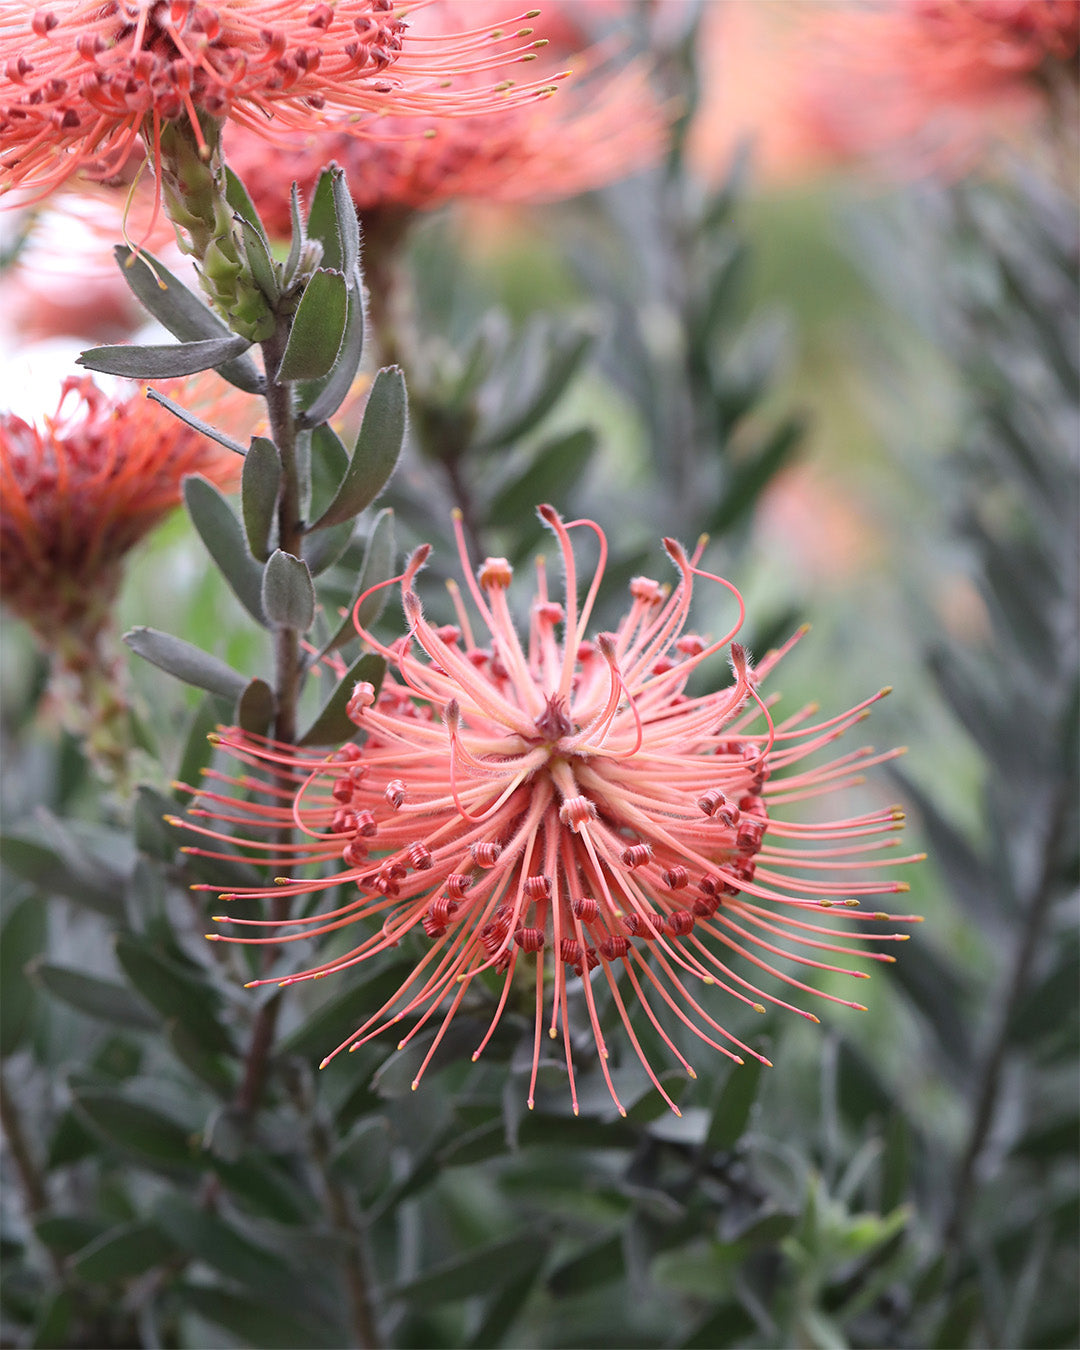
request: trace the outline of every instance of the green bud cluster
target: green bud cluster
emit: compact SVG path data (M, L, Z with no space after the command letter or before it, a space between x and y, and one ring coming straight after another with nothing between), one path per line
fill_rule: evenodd
M256 282L249 267L233 210L226 198L225 164L221 151L221 122L204 117L201 121L204 143L201 149L189 123L178 121L165 124L160 135L161 181L167 214L187 237L178 236L181 248L196 259L203 288L215 309L226 319L232 331L254 342L262 342L275 331L276 320L273 306Z

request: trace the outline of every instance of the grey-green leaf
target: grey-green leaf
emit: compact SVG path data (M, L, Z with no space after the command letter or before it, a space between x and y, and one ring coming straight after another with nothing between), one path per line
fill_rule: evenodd
M550 349L541 374L532 387L519 400L516 407L504 413L503 418L481 435L476 442L477 448L492 449L510 444L536 426L559 399L578 369L594 340L593 333L579 332Z
M127 246L119 245L114 251L121 273L131 290L153 317L182 342L230 337L230 330L199 297L185 286L159 262L146 252L135 254ZM229 382L249 393L260 393L264 384L261 374L249 356L242 355L218 368L218 373Z
M124 634L123 640L135 653L154 665L186 683L231 700L238 699L247 682L242 674L204 650L178 637L150 627L139 626Z
M359 265L360 233L357 216L344 171L331 171L331 185L336 222L341 249L340 269L348 278Z
M265 236L247 220L240 216L239 224L246 260L252 277L270 305L276 305L281 295L280 281Z
M315 595L312 580L306 564L302 559L278 549L271 556L264 569L262 596L263 609L270 623L278 627L294 629L306 633L314 621Z
M246 732L257 735L267 735L275 714L275 701L273 692L268 683L256 676L246 686L238 701L236 712L236 719L239 726Z
M202 541L232 590L251 615L261 623L265 622L261 602L262 568L249 553L241 526L225 498L216 487L203 477L196 475L185 478L183 487L186 506Z
M347 610L339 627L324 647L324 653L342 646L357 635L353 619L353 612L361 595L368 589L391 578L395 559L394 516L392 508L384 508L375 518L356 585ZM390 593L390 588L384 587L366 598L356 614L356 619L362 627L368 627L376 621L384 608Z
M407 401L404 377L399 367L393 366L379 370L372 385L355 447L345 476L331 504L312 528L324 528L355 516L375 499L389 480L400 456L406 431Z
M146 390L146 397L162 406L194 430L242 456L247 455L244 447L224 432L201 419L157 390L149 387Z
M378 692L387 667L384 658L373 653L366 653L358 659L335 689L314 722L297 743L304 746L330 744L350 740L356 732L356 727L348 718L346 708L356 683L360 681L370 682Z
M303 293L293 319L287 344L276 375L279 382L320 378L332 369L345 333L348 305L348 290L344 273L321 267L313 273Z
M72 968L45 962L36 962L31 965L29 973L32 980L57 1000L94 1019L132 1030L153 1030L160 1025L158 1019L122 985Z
M342 270L343 254L334 195L334 178L344 173L333 161L321 173L310 202L307 224L307 233L310 238L319 240L323 248L323 262L326 267Z
M331 417L348 395L354 382L363 352L364 334L364 308L359 274L354 272L349 280L345 329L336 361L329 373L318 380L301 384L298 393L298 400L303 409L298 420L300 427L313 427Z
M185 343L157 345L123 345L92 348L81 353L74 363L96 372L137 379L148 379L185 376L215 367L245 352L252 344L240 335Z
M272 441L264 437L254 437L245 458L241 483L241 507L249 550L258 561L265 562L268 557L276 513L281 476L280 458L276 447Z
M6 1057L19 1048L29 1034L36 1010L35 990L28 980L27 966L44 947L46 940L46 909L39 895L30 894L14 906L4 922L0 937L0 1053Z
M207 1049L226 1052L231 1049L230 1040L215 1016L215 1010L219 999L212 987L196 973L186 971L151 947L147 942L123 933L116 940L116 955L122 969L137 993L166 1019L177 1018Z
M148 1222L136 1220L113 1228L93 1241L71 1258L70 1268L73 1275L85 1284L98 1285L128 1279L146 1272L175 1254L176 1248L160 1228Z

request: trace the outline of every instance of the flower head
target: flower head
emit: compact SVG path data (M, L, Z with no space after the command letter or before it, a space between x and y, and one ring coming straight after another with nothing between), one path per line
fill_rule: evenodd
M236 478L239 460L142 395L109 396L88 377L65 379L56 412L35 426L10 413L0 414L0 563L4 602L24 618L47 649L92 643L107 619L121 581L123 558L179 502L182 477L199 472L220 482Z
M430 1024L438 1027L417 1082L467 995L495 979L494 1013L473 1059L487 1044L519 978L533 984L532 1106L545 1035L561 1040L576 1112L573 1004L581 1004L612 1099L623 1110L611 1073L613 1028L621 1032L669 1104L637 1029L648 1026L692 1077L694 1071L668 1028L677 1022L733 1061L762 1056L714 1020L701 989L714 985L762 1014L770 1003L818 1020L755 981L815 992L800 976L821 969L866 978L858 962L893 960L865 946L907 937L879 927L914 919L859 908L864 897L908 889L874 874L892 844L901 817L894 807L827 822L789 822L779 808L851 785L861 768L892 756L860 749L813 768L796 767L860 720L875 697L839 716L816 721L810 707L776 723L757 686L783 652L768 655L756 669L734 637L744 612L735 587L707 572L674 539L663 542L677 573L673 589L641 576L631 583L631 606L616 630L585 638L607 555L604 535L590 520L565 523L549 506L539 514L556 536L566 576L562 601L550 596L542 563L524 645L507 605L512 570L504 558L488 558L473 579L458 524L459 547L483 635L479 641L457 592L458 623L440 627L427 620L414 583L429 549L417 549L399 580L409 634L389 647L359 629L392 668L380 689L358 683L348 711L365 738L321 758L232 731L221 736L222 747L258 773L213 778L255 790L249 801L208 791L185 826L211 839L235 840L213 820L234 822L238 833L297 825L305 839L284 849L273 839L249 842L242 856L291 871L273 885L223 895L300 896L346 884L351 888L327 914L286 922L217 918L229 930L217 940L279 945L373 919L376 927L347 953L277 982L290 984L344 971L421 931L427 950L397 992L323 1062L411 1019L402 1046ZM696 579L715 581L730 592L739 615L730 632L712 641L686 630ZM600 543L600 561L582 603L570 530L588 528ZM733 679L714 693L688 694L689 678L727 649ZM338 864L319 881L295 875L313 860ZM847 909L846 930L824 921ZM231 858L209 846L188 851ZM861 1007L827 991L824 999Z
M156 147L163 124L183 121L200 139L200 118L230 119L257 129L272 117L279 126L309 127L320 116L354 117L371 113L464 115L548 91L527 82L512 89L472 80L493 63L532 58L535 42L516 24L533 13L508 19L498 32L488 28L410 40L408 18L429 0L398 6L391 0L340 0L296 5L283 0L62 0L36 10L14 0L0 0L0 135L4 141L1 184L48 191L82 168L101 178L118 173L136 148L139 137ZM454 82L464 75L470 84L460 91Z
M272 139L240 129L227 140L229 156L271 229L286 235L290 226L289 207L279 188L284 173L309 193L325 164L334 159L345 171L359 212L426 210L460 197L510 202L546 201L573 196L644 168L662 154L669 118L650 88L646 68L639 62L621 62L595 48L569 58L573 76L555 98L508 105L482 116L455 119L386 117L350 128L314 127L301 134ZM460 7L441 0L422 16L432 34L448 30L465 17ZM495 25L500 7L498 0L472 0L465 13ZM472 77L474 82L500 74L508 85L514 80L514 54L499 69ZM540 58L538 73L555 79L559 67Z

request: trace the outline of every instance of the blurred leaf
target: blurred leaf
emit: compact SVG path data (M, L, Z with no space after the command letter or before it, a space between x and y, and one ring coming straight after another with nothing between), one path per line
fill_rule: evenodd
M751 1111L758 1092L762 1066L759 1061L752 1059L740 1066L736 1065L730 1070L722 1089L714 1095L711 1120L705 1145L710 1149L727 1151L735 1148L748 1126Z
M946 818L931 799L899 768L890 764L890 773L900 784L906 797L915 804L929 839L929 851L934 860L942 869L951 890L976 920L985 920L999 910L999 896L988 868L964 837Z
M71 1345L71 1327L74 1314L74 1300L70 1290L62 1288L52 1294L42 1303L38 1316L35 1321L33 1338L29 1343L32 1350L60 1350Z
M114 253L124 279L148 312L182 342L231 337L230 330L201 299L186 287L159 262L144 250L135 255L126 245L114 247ZM246 392L258 395L263 387L263 377L249 356L243 355L218 368L216 373Z
M177 1020L167 1023L166 1032L169 1046L181 1064L216 1095L225 1099L232 1099L238 1085L236 1075L227 1059L208 1050L204 1044Z
M71 1257L70 1272L79 1280L92 1285L124 1280L143 1274L173 1256L177 1247L163 1231L151 1223L136 1221L108 1230Z
M968 1281L953 1296L950 1305L938 1325L931 1344L931 1350L957 1350L968 1345L982 1311L982 1299L978 1285L973 1281Z
M281 473L280 459L275 444L265 437L253 437L243 465L241 489L241 504L245 532L250 552L257 561L265 562L269 556L271 540L275 524Z
M538 521L533 523L536 503L549 501L558 509L563 509L576 485L586 470L597 446L595 433L587 427L576 431L544 442L530 453L530 463L517 472L495 497L488 510L489 519L498 522L522 522L531 539L541 533L543 528Z
M237 724L247 733L262 736L268 733L275 715L275 698L272 690L265 680L255 677L247 684L237 704L236 715Z
M880 1209L884 1212L890 1212L897 1208L908 1194L911 1166L912 1144L911 1131L905 1116L899 1108L894 1106L889 1115L885 1133L885 1145L881 1161L881 1188Z
M412 968L412 963L399 960L377 969L353 970L347 990L324 1002L280 1040L277 1052L283 1056L295 1056L306 1059L322 1058L345 1040L366 1018L392 995Z
M271 556L264 569L262 581L262 608L270 624L306 633L314 621L315 595L310 573L303 560L277 548Z
M258 1154L249 1154L235 1161L210 1154L206 1161L227 1187L233 1200L260 1214L283 1224L301 1225L315 1222L317 1215L314 1199L294 1178L282 1172L269 1157Z
M194 430L239 455L246 456L245 448L226 433L206 422L156 389L149 387L145 390L147 398L163 407Z
M245 677L224 662L183 639L150 627L139 626L123 634L123 640L137 655L184 682L229 700L236 700L246 688Z
M249 553L242 528L221 492L205 478L194 474L185 478L183 484L185 502L192 520L206 548L234 593L251 615L260 623L265 622L261 606L262 568Z
M37 960L31 967L30 975L35 983L61 1002L90 1017L134 1030L153 1030L159 1027L159 1021L122 985L66 967Z
M323 514L310 528L319 529L353 518L376 498L390 479L401 453L406 430L407 402L404 379L400 367L392 366L378 371L371 387L356 443L345 475L332 501Z
M518 1277L511 1280L491 1297L476 1330L467 1343L469 1350L495 1350L501 1346L512 1343L507 1341L507 1334L521 1315L539 1276L547 1255L546 1245L541 1244L535 1249L533 1262Z
M35 1234L42 1244L59 1255L66 1257L94 1242L106 1231L108 1221L101 1214L46 1214L35 1218L33 1225Z
M543 354L542 360L529 370L531 386L515 385L511 408L502 410L501 416L494 424L481 432L476 441L476 449L497 449L510 444L531 431L556 404L573 378L594 341L593 333L581 331L562 335L551 340Z
M193 714L177 771L177 783L186 783L197 789L203 768L209 765L213 755L213 747L208 738L220 724L221 718L214 699L206 697L199 705ZM186 804L193 799L193 794L174 786L174 797L182 804Z
M307 283L292 321L287 343L275 377L279 383L317 379L331 371L341 346L346 327L348 300L346 278L342 272L324 267L315 271Z
M761 494L777 474L792 458L804 434L805 428L801 418L788 418L775 428L756 449L752 456L731 463L731 472L719 504L708 520L706 528L710 533L723 534L754 508Z
M98 1137L90 1132L80 1117L72 1110L66 1110L60 1116L50 1138L47 1157L47 1168L51 1171L76 1163L100 1149Z
M74 363L95 372L137 379L152 379L185 376L214 368L245 352L252 344L240 335L186 343L155 345L121 345L92 348L81 353Z
M357 734L357 728L348 718L346 710L357 682L366 681L373 685L377 694L386 670L386 663L384 658L374 653L366 653L356 661L332 693L313 723L297 742L301 746L335 744L351 740Z
M219 1287L186 1284L176 1287L176 1297L187 1307L201 1317L223 1328L245 1345L259 1347L263 1350L294 1350L298 1347L340 1350L340 1332L293 1315L277 1307L268 1307L264 1299L244 1297Z
M320 575L339 561L353 539L354 521L348 520L326 530L306 534L301 541L301 555L313 576Z
M298 425L302 428L316 427L334 414L349 394L356 378L364 344L364 305L358 273L354 273L350 280L347 292L347 308L344 332L336 361L330 371L322 379L300 384L298 391L298 401L303 411L299 414Z
M18 876L46 892L59 895L113 919L121 917L124 873L112 866L74 835L70 830L43 808L39 808L34 817L39 838L7 835L0 837L0 862Z
M702 1321L691 1335L678 1342L680 1350L720 1350L727 1347L741 1347L751 1343L750 1338L757 1329L757 1324L741 1303L735 1300L728 1300L723 1302Z
M0 933L0 1055L6 1057L20 1048L29 1035L37 1010L35 992L27 973L27 966L44 948L47 937L46 909L39 895L30 894L14 906L6 918Z
M135 990L166 1019L175 1019L210 1052L226 1053L231 1050L231 1041L214 1014L221 998L205 980L184 970L156 951L144 941L128 934L121 934L116 941L117 959Z
M368 541L362 566L344 618L336 631L325 645L324 653L344 645L357 636L353 614L360 596L370 588L390 579L393 574L396 556L394 532L394 515L392 509L384 508L375 518ZM357 620L362 627L369 628L380 616L389 596L389 588L385 587L366 598L357 613Z
M622 1278L625 1273L625 1255L621 1235L615 1235L601 1240L571 1259L560 1264L547 1278L547 1286L553 1296L560 1300L577 1297Z
M1044 978L1031 984L1017 1004L1009 1025L1009 1039L1015 1045L1031 1045L1048 1032L1070 1023L1075 1024L1077 1009L1076 993L1080 985L1080 946L1074 941L1067 941L1061 948Z
M387 1292L390 1297L407 1299L412 1305L435 1306L490 1292L493 1284L510 1280L536 1265L538 1249L543 1252L547 1245L544 1235L529 1233L500 1240L460 1257L448 1260Z
M82 1087L74 1093L74 1107L79 1117L89 1125L93 1132L124 1152L159 1163L188 1167L194 1165L195 1155L191 1139L187 1131L172 1119L153 1108L132 1100L118 1092Z
M218 1216L177 1193L166 1193L154 1205L155 1220L178 1246L192 1257L272 1301L275 1305L288 1296L290 1281L289 1267L281 1256L252 1242Z

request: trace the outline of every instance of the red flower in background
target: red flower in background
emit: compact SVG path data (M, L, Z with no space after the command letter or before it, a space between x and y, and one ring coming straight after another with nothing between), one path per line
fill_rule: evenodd
M124 556L179 503L182 478L197 472L224 484L238 478L240 458L200 435L142 394L108 395L88 377L65 379L56 412L36 426L11 413L0 414L0 577L3 600L31 626L45 648L61 652L90 648L107 619L121 582Z
M119 173L140 139L155 147L164 122L185 122L200 139L200 118L230 119L259 130L271 116L277 125L307 128L321 116L352 117L385 112L442 116L467 115L546 92L535 84L496 88L475 78L492 65L530 59L535 43L515 26L530 15L503 18L499 35L489 28L411 39L408 18L429 0L396 6L389 0L339 0L295 5L275 0L63 0L35 10L18 0L0 2L0 127L3 186L50 190L83 168L102 178Z
M399 990L323 1062L411 1019L403 1046L430 1024L439 1027L413 1083L414 1088L474 983L496 978L497 1004L474 1060L493 1034L519 974L533 983L534 1026L530 1107L546 1036L561 1039L576 1112L571 997L582 998L602 1071L615 1104L623 1110L611 1073L611 1027L620 1028L654 1084L669 1102L637 1029L659 1039L691 1077L694 1071L667 1029L678 1022L728 1058L762 1057L714 1019L698 991L714 985L761 1013L768 1002L817 1019L756 984L763 974L804 993L815 991L797 975L821 969L866 978L848 962L893 960L864 944L906 938L879 925L915 919L858 908L865 897L905 891L905 884L876 878L876 866L906 861L889 853L901 817L894 807L830 821L785 820L782 808L859 783L859 770L897 754L858 750L809 768L801 764L863 717L879 694L841 715L815 722L812 706L776 722L757 687L784 652L770 653L755 670L734 637L744 613L738 593L670 539L664 543L678 575L673 590L643 577L632 582L630 610L615 631L585 638L604 567L607 542L592 521L563 522L549 506L539 512L557 538L566 575L562 603L550 597L542 561L524 646L507 607L511 570L505 559L486 559L474 581L458 526L463 567L482 630L477 634L456 590L457 625L436 628L426 618L413 583L430 550L417 549L399 580L409 634L390 646L358 630L392 667L380 690L357 684L349 714L366 739L322 758L233 730L221 736L221 746L246 767L239 776L212 772L223 791L205 791L183 828L238 846L247 860L289 871L271 887L237 890L221 899L336 893L327 913L285 922L217 918L233 930L216 940L279 946L373 919L375 928L348 952L275 982L287 985L343 971L423 932L427 949ZM729 633L712 642L686 630L695 578L716 581L733 595L740 615ZM600 561L582 604L569 530L590 529L599 541ZM689 677L727 648L735 680L714 693L688 694ZM305 838L283 848L274 835L295 825ZM226 859L237 854L210 844L187 851ZM310 863L332 866L320 880L303 874ZM847 908L844 928L826 921Z

